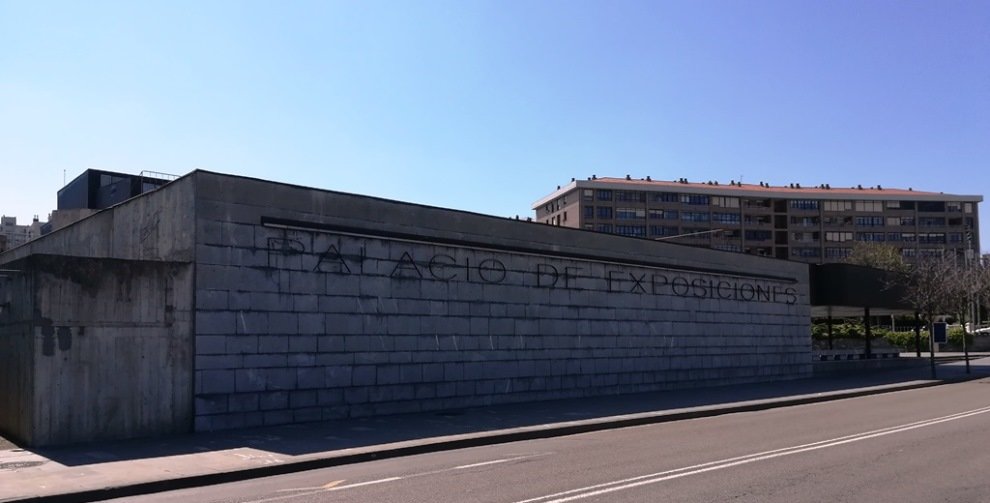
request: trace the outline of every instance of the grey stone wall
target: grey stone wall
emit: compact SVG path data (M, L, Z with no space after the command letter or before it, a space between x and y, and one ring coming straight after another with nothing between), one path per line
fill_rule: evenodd
M599 234L200 172L198 178L196 269L196 429L204 430L475 406L488 404L804 377L811 372L806 266L799 264Z
M189 431L192 425L193 391L192 283L193 189L192 179L179 181L162 190L125 202L0 256L0 294L0 398L0 428L5 435L31 446L144 436Z
M162 188L96 214L0 256L0 268L17 271L0 279L0 391L12 408L0 408L0 431L33 445L319 420L341 417L467 407L487 404L803 377L811 373L807 273L806 265L589 232L197 171Z

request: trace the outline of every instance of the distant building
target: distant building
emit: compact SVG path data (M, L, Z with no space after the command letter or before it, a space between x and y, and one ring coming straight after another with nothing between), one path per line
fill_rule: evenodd
M34 239L41 236L41 229L43 224L40 222L38 216L34 217L32 224L28 225L18 225L16 217L1 216L0 219L0 251L14 248Z
M951 254L974 257L979 248L978 195L958 195L881 187L834 188L828 185L802 187L798 184L783 186L718 182L692 183L684 179L670 181L624 178L593 178L586 180L573 180L533 204L536 220L547 224L643 238L662 240L696 246L813 263L841 262L850 255L856 242L880 242L896 247L906 259Z

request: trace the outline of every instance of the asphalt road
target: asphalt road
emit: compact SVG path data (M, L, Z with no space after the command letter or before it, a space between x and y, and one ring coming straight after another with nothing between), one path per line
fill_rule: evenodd
M374 502L455 502L560 503L567 501L648 502L846 502L990 502L990 378L964 383L800 406L422 455L112 501L121 502L237 502L241 503Z

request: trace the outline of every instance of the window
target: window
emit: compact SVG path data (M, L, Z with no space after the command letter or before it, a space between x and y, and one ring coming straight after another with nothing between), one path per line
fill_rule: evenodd
M883 212L883 201L855 201L855 211L860 212Z
M639 219L645 219L645 209L639 208L616 208L615 213L616 219L624 220Z
M910 216L912 217L901 217L901 226L914 226L916 221L914 216Z
M655 202L678 202L679 200L678 194L674 193L662 192L657 193L652 193L650 201Z
M704 212L681 212L681 220L685 221L700 222L705 222L709 221L709 214Z
M879 216L857 216L854 220L856 226L883 226L884 222L884 218Z
M716 244L711 247L714 249L723 251L734 252L741 252L742 250L741 246L737 244L722 243Z
M758 216L750 215L745 215L744 220L746 224L766 225L771 223L771 217L768 215L762 215Z
M828 258L845 258L850 256L852 252L852 248L843 248L829 247L825 249L825 256Z
M799 247L797 248L791 248L791 256L796 257L802 257L807 258L816 257L820 257L821 253L819 248L803 247Z
M722 207L727 208L740 208L740 202L739 198L735 197L726 197L720 196L718 197L712 197L711 202L712 206Z
M791 216L790 219L790 224L793 226L810 227L814 226L817 227L820 222L820 217L801 217Z
M646 227L641 225L618 225L614 228L616 229L616 234L627 236L640 237L645 237L646 233Z
M856 241L873 242L881 242L885 241L886 234L882 232L857 232L856 235Z
M964 213L968 214L973 212L973 204L968 202L964 204Z
M961 226L963 223L963 218L961 217L955 217L953 218L949 218L948 217L947 222L949 226Z
M599 189L595 192L597 192L597 199L600 201L608 201L612 200L612 190Z
M712 214L712 221L714 222L730 224L736 224L740 223L741 219L740 215L737 213L724 213L716 212Z
M811 243L818 242L819 238L819 232L793 232L791 236L792 241L800 243Z
M946 226L946 219L943 217L919 217L918 222L921 227Z
M771 199L745 199L743 203L746 208L771 208Z
M962 212L962 203L958 202L947 202L946 205L946 211L949 212Z
M582 197L584 201L592 201L594 198L594 191L591 189L583 189L582 192Z
M889 226L900 226L901 224L901 218L899 217L887 217L886 220L886 225Z
M597 206L597 215L599 219L611 219L613 213L611 207L603 206Z
M584 218L589 219L594 218L595 214L595 207L593 206L585 206L584 209Z
M897 242L901 241L901 233L896 233L892 232L887 234L887 240L891 242Z
M955 244L963 242L963 237L962 233L956 232L947 234L948 242Z
M823 209L826 211L839 212L852 210L852 201L823 201Z
M659 219L673 219L675 220L679 218L679 213L675 210L649 209L649 218L654 220Z
M942 212L946 211L946 203L944 202L918 201L917 205L918 211L927 212Z
M637 191L616 191L616 201L635 202L645 202L645 193Z
M906 248L901 250L901 253L902 257L907 258L911 258L916 256L917 254L917 250L913 248Z
M918 252L919 256L922 257L933 258L942 257L944 250L940 248L934 249L920 249Z
M819 207L819 202L816 200L791 200L789 205L791 209L808 210L817 210Z
M744 233L745 240L750 241L759 241L770 240L772 236L771 231L767 230L746 230Z
M937 244L946 244L946 237L945 233L918 233L918 243Z
M673 236L678 234L678 227L650 225L649 228L651 236Z
M825 232L825 240L829 242L844 242L853 240L853 232Z
M610 224L598 224L595 229L599 232L607 233L611 233L612 231L612 225Z
M916 240L916 234L914 233L901 233L901 237L900 241L911 242L915 242Z
M681 194L680 198L680 202L685 204L696 205L708 205L710 201L708 196L695 194Z

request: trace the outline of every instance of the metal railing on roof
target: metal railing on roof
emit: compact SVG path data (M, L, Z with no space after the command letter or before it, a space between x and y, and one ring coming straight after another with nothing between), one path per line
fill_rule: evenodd
M139 176L142 178L149 178L159 180L173 181L179 178L181 176L177 175L171 174L153 171L145 170L140 172Z

